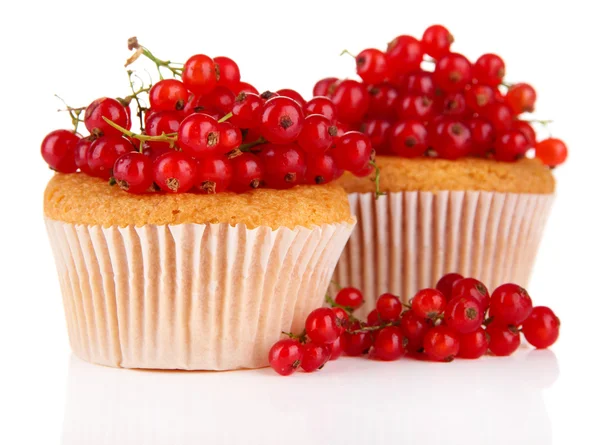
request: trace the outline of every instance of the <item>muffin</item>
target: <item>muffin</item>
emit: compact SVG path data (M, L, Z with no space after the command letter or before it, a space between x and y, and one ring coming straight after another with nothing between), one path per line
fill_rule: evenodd
M56 173L47 186L44 199L45 219L58 270L71 346L75 354L86 361L114 367L201 370L223 370L266 366L269 347L280 338L281 331L298 331L309 312L321 304L336 263L354 225L346 194L339 185L301 186L283 190L259 189L244 193L191 194L127 194L102 180L80 173L66 174Z
M334 274L334 281L342 286L352 286L363 290L366 301L362 312L372 310L376 297L386 291L398 295L406 302L421 288L433 287L441 276L450 272L476 277L494 287L505 282L516 282L526 286L531 273L544 226L553 200L555 184L551 170L536 159L524 159L511 163L469 157L453 160L421 157L412 159L379 155L377 161L381 171L380 188L386 194L376 199L374 182L369 178L358 178L345 175L337 182L348 192L352 212L359 220Z

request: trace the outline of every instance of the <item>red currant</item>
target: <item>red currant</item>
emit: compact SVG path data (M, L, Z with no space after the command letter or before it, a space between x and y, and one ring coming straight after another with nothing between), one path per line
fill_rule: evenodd
M261 159L257 156L251 153L243 153L242 155L235 157L231 160L232 170L232 180L229 189L237 193L241 193L258 188L264 180L264 166Z
M506 95L506 102L511 108L515 115L518 115L525 112L534 112L536 97L536 90L530 85L526 83L518 83L510 87Z
M255 128L260 125L263 112L263 101L258 94L241 92L236 98L231 111L233 116L230 119L231 123L241 128Z
M279 374L285 376L293 374L297 369L301 365L304 353L304 348L297 339L284 339L275 343L270 349L268 358L270 366Z
M402 157L410 158L422 156L428 148L428 143L427 130L424 124L418 121L412 120L407 121L400 121L393 125L389 132L390 148L391 152Z
M452 298L452 292L454 284L458 281L464 278L463 276L457 273L448 273L440 278L436 285L436 289L443 294L447 301Z
M338 293L335 298L335 302L340 305L348 308L357 309L364 303L364 299L363 295L360 290L352 287L346 287L341 289Z
M484 110L482 114L492 125L497 133L502 133L508 131L512 128L514 117L513 113L510 107L503 103L496 102L491 104Z
M251 93L256 95L260 95L257 89L252 85L246 82L242 81L238 83L237 87L233 88L232 87L232 91L236 96L236 97L240 95L242 93Z
M341 355L343 351L342 350L341 341L341 337L340 337L333 343L327 346L331 349L330 350L331 354L330 355L329 361L333 361L338 359Z
M321 345L310 342L303 346L303 356L301 360L301 368L306 372L313 372L321 369L330 358L331 356L331 350L329 345Z
M535 131L532 126L528 122L520 120L514 120L512 129L515 130L520 131L525 137L530 148L535 146L537 141Z
M313 114L306 117L301 131L298 137L298 145L309 155L322 155L330 148L333 143L334 139L337 135L337 128L331 124L331 121L323 115Z
M395 326L390 326L379 330L373 345L373 356L379 360L388 361L396 360L402 357L405 353L405 339L399 327Z
M184 193L190 190L194 185L196 181L197 171L197 162L187 154L176 151L168 151L157 158L154 162L154 180L161 190L171 193Z
M232 111L236 96L231 90L222 86L217 86L209 93L199 98L196 104L196 112L203 112L207 114L216 114L220 116L225 115Z
M287 97L278 96L270 99L265 102L261 119L261 132L264 138L270 142L278 144L283 144L292 142L296 140L302 131L304 120L304 114L300 105L295 101Z
M336 85L335 89L332 94L331 99L335 106L337 111L337 118L342 121L351 124L359 123L367 112L369 107L369 94L365 85L353 80L345 80Z
M513 326L507 326L494 322L487 327L486 332L489 337L489 348L490 352L497 356L507 356L516 351L520 344L520 335L517 329Z
M53 170L63 173L72 173L76 171L78 166L75 161L75 151L81 138L72 131L64 130L55 130L48 134L41 143L41 153L44 160Z
M481 306L479 300L471 296L456 297L449 301L446 307L444 320L447 325L458 333L464 334L472 332L481 326L484 319L484 311Z
M306 101L302 96L301 94L296 91L292 89L279 89L281 90L277 90L276 94L280 96L288 97L294 100L302 107L306 106Z
M522 324L532 312L532 301L529 295L525 289L515 284L507 283L496 288L492 294L490 302L490 316L494 317L494 320L507 324L518 325Z
M232 168L231 163L226 157L204 157L197 161L198 165L196 177L196 186L201 192L209 194L223 192L227 190L232 180L233 169Z
M92 172L88 164L89 153L91 149L92 142L94 141L94 138L90 136L90 137L81 138L76 144L73 152L74 160L76 167L80 169L84 173L88 175L92 175Z
M473 77L480 84L487 85L493 87L495 87L501 84L505 74L505 65L503 59L495 54L484 54L478 58L473 67Z
M426 319L419 317L413 310L409 310L403 313L400 323L400 327L404 335L408 341L408 349L412 352L416 352L422 348L425 335L432 326Z
M376 309L382 321L393 321L398 320L400 316L402 311L402 304L397 296L389 293L385 293L380 296L377 300L376 305Z
M422 96L428 97L432 99L436 93L436 88L433 79L433 73L420 70L415 72L408 74L405 79L402 86L402 90L404 94Z
M329 96L333 91L334 85L339 82L339 79L334 77L330 77L319 80L314 86L313 89L313 96Z
M365 168L374 154L370 141L367 136L359 132L351 131L339 137L335 143L331 150L331 154L339 168L355 173Z
M547 348L556 342L559 335L560 321L553 311L547 307L541 306L533 308L531 313L523 324L522 330L527 341L533 346L539 349Z
M161 146L152 145L147 142L143 144L142 150L143 154L149 158L153 162L160 156L165 153L172 151L170 148Z
M225 153L220 144L220 129L219 124L215 118L203 113L195 113L185 118L179 125L177 143L183 152L198 158L205 156L213 156Z
M536 157L542 161L546 166L554 167L565 162L568 152L566 145L562 140L555 138L549 138L538 142L535 146Z
M370 326L376 326L381 325L382 321L377 310L378 309L374 309L369 312L369 313L367 317L367 325Z
M473 112L481 113L489 105L495 102L495 91L491 86L480 84L472 85L464 91L466 104Z
M435 136L434 145L435 150L441 158L453 160L468 155L471 149L471 136L469 128L462 122L454 120L450 120L442 124L441 133Z
M335 164L333 157L328 154L316 154L311 156L307 157L306 164L306 173L305 178L307 184L326 184L331 182L339 177L339 170Z
M362 51L355 57L357 73L363 80L366 84L376 84L385 81L389 74L387 63L386 54L377 49L370 48Z
M153 173L153 164L150 158L138 152L130 152L122 155L114 162L113 175L120 188L130 193L137 194L141 194L148 191L152 185L154 180Z
M480 157L486 157L491 152L492 152L495 139L495 132L492 124L483 118L479 117L472 117L467 123L471 133L471 150L470 154Z
M389 151L389 135L392 124L389 120L381 119L370 119L365 121L361 127L361 132L368 136L374 149L380 154L384 154Z
M331 121L334 121L336 117L336 109L331 99L327 97L321 96L314 97L305 104L303 108L306 116L314 114L320 115L324 116Z
M218 78L215 62L212 58L202 54L191 56L184 64L181 76L183 84L193 93L199 95L209 94L216 86Z
M476 359L481 357L487 352L489 345L489 341L488 336L484 330L480 326L475 331L460 335L460 345L458 357L468 359Z
M153 85L149 92L150 107L156 111L166 111L183 110L189 99L189 92L181 81L174 79L164 79Z
M282 145L266 144L262 146L259 156L263 162L265 175L264 178L267 187L278 189L284 189L289 188L304 182L306 170L306 163L304 154L297 145L293 144Z
M339 324L342 328L344 331L348 325L349 321L349 316L345 309L344 309L340 307L333 307L332 309L336 316L339 320Z
M455 118L461 118L465 117L468 113L465 96L463 93L450 93L444 97L441 108L442 113L447 116Z
M220 122L219 125L219 132L220 136L219 140L220 148L222 152L228 153L237 148L241 145L242 141L242 134L240 129L229 122Z
M306 335L315 343L320 344L330 344L340 337L343 331L338 318L331 308L322 307L314 310L307 317L305 324Z
M160 136L163 134L177 133L179 129L182 120L182 116L180 113L173 111L159 111L154 113L146 119L146 125L145 130L147 135L154 136ZM169 148L170 144L166 142L153 141L148 143L152 146Z
M443 293L436 289L429 288L427 289L423 289L417 292L411 302L412 310L418 317L429 319L433 319L439 316L443 313L446 306L446 299Z
M386 52L389 70L396 75L408 73L419 69L424 56L424 48L420 41L411 36L405 35L401 35L392 40L388 45Z
M88 164L92 175L104 179L109 179L112 175L112 171L116 160L123 154L133 151L134 148L130 141L120 136L104 136L94 141L90 147L88 155Z
M489 308L490 302L490 296L487 288L481 281L471 278L464 278L454 282L451 294L452 295L451 299L469 296L475 298L479 303L484 312Z
M425 96L409 96L401 97L396 106L396 111L400 120L417 120L425 122L429 121L433 117L435 113L433 100Z
M84 119L84 123L90 134L103 135L121 136L121 132L107 123L103 118L106 118L111 121L126 129L131 128L131 121L125 107L115 99L103 97L95 100L86 107Z
M460 341L458 334L447 326L441 325L432 328L426 333L423 342L424 351L429 358L436 361L444 361L448 362L453 360L455 356L459 353Z
M426 29L421 40L424 52L435 59L439 59L450 52L450 45L454 42L454 38L450 32L442 25L432 25Z
M499 161L508 162L512 162L524 157L526 152L530 147L528 142L523 133L517 130L511 130L498 136L495 142L494 147L495 158Z
M372 336L367 332L344 332L341 337L341 346L344 353L349 356L357 356L368 353L373 341ZM354 331L361 328L360 323L356 322L349 326L349 331Z
M472 66L468 59L463 55L456 53L449 53L441 58L437 63L433 74L434 82L444 91L448 93L453 92L458 92L464 89L466 85L471 82L472 74Z
M225 87L231 90L237 88L240 82L240 71L237 63L228 57L220 56L214 58L214 63L218 85Z

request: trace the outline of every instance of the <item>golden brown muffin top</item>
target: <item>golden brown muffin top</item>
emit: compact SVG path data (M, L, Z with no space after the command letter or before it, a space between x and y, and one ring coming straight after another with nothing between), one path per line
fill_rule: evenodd
M157 194L135 195L124 192L117 186L110 186L107 182L81 173L69 174L56 174L48 183L44 198L44 213L48 218L74 224L101 225L105 227L153 224L157 225L191 223L215 223L244 224L249 228L268 226L274 229L282 226L290 228L352 221L347 195L341 187L336 185L299 186L286 190L260 189L241 194L225 193L206 195L188 193L182 194Z
M536 159L523 159L513 163L509 163L477 158L463 158L456 160L448 160L422 157L413 159L385 156L377 156L377 163L381 170L380 185L381 192L461 190L470 190L519 193L552 194L555 187L555 181L550 169ZM358 178L346 173L337 181L349 193L362 193L375 191L375 185L370 177Z

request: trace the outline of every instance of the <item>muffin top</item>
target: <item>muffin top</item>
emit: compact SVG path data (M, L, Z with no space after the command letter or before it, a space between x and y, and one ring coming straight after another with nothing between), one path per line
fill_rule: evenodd
M509 163L477 158L463 158L456 160L447 160L435 158L407 158L384 156L377 156L377 163L381 171L380 188L382 192L421 191L464 190L489 191L511 193L525 193L550 194L554 192L555 182L551 170L536 159L522 159L516 162ZM349 193L375 192L375 186L372 176L360 178L345 174L337 182Z
M47 218L74 224L99 225L103 227L154 224L158 225L190 223L227 223L231 225L244 224L249 228L268 226L274 229L282 226L290 228L352 221L347 195L341 187L333 184L315 186L298 186L287 190L259 189L240 194L230 193L209 194L153 194L137 195L125 193L116 186L109 186L106 181L80 173L68 174L57 173L48 183L44 197L44 213Z

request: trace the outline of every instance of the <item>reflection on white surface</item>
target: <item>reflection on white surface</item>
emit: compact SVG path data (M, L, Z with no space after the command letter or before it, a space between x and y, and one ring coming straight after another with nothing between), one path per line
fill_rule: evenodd
M556 358L552 352L522 349L511 358L487 358L476 361L457 360L450 364L421 362L407 359L391 363L376 363L363 359L343 358L327 365L323 372L312 374L299 373L289 378L278 377L270 370L195 373L135 371L106 368L84 363L75 357L71 358L62 445L113 445L262 444L291 444L316 445L392 443L497 444L548 444L552 442L550 421L543 400L543 389L552 385L559 373Z

